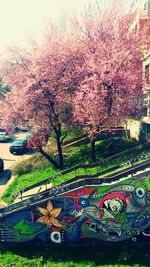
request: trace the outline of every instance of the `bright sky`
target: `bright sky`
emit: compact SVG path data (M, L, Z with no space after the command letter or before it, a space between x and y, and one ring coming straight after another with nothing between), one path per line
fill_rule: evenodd
M95 0L0 0L0 54L4 48L13 44L20 44L23 46L27 43L29 39L36 37L45 29L50 19L56 22L61 24L63 21L63 16L78 15L82 12L85 6L87 6L89 1L97 1ZM105 2L107 0L101 0Z
M6 46L12 44L26 42L30 38L36 36L43 31L51 17L51 19L60 23L63 17L63 13L66 16L79 13L83 8L85 4L89 0L0 0L0 50Z

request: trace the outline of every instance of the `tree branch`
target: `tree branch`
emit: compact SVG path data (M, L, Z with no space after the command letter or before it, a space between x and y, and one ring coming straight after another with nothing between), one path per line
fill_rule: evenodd
M62 137L60 142L61 142L62 145L64 139L67 137L67 133L65 133L63 137Z

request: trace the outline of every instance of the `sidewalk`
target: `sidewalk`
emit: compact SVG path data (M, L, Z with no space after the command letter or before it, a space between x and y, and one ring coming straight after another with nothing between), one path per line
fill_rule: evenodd
M41 193L46 190L51 188L52 187L52 183L50 183L46 185L43 185L35 187L34 188L22 193L22 197L24 201L26 199L30 197L31 197L35 194ZM18 196L14 199L14 203L20 202L21 198L20 194L19 196Z

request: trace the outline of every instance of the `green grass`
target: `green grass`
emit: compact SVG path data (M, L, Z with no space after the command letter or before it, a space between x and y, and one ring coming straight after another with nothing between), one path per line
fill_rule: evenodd
M113 267L126 267L130 266L139 267L149 266L150 259L149 252L149 246L145 244L146 245L141 246L135 243L131 245L126 245L114 244L111 246L103 244L104 245L94 247L94 246L81 247L53 248L54 249L39 247L35 248L31 247L18 247L11 249L0 248L0 267L63 267Z
M58 171L49 168L45 168L47 169L40 170L30 174L18 175L16 176L14 181L13 182L8 188L3 195L2 199L7 203L9 204L13 201L14 197L12 194L12 193L29 186L34 184L35 183L39 182L44 179L49 177L57 173Z
M32 173L29 174L17 175L15 179L11 185L8 188L3 195L2 198L7 204L9 204L13 201L14 197L12 193L41 181L45 179L58 173L59 173L59 171L51 168L44 168L46 169L41 169ZM113 160L110 162L106 163L101 166L92 168L86 168L88 169L81 168L75 171L73 171L62 176L60 176L56 178L52 181L53 185L57 185L65 181L67 181L74 177L79 175L94 174L96 173L112 167L128 160L131 159L131 155L127 155L122 157L118 159ZM146 152L150 152L150 149L144 149L141 151L136 152L135 156L138 156ZM129 167L132 165L126 165L128 166L124 166L117 170L119 170L124 169ZM112 172L108 172L108 174L114 173ZM105 175L102 175L101 178Z
M52 170L53 170L52 166L48 161L47 159L43 157L40 153L35 153L30 159L17 162L18 163L14 165L13 170L13 175L21 175L31 173L29 174L36 172L37 170L40 171L48 168Z
M110 168L116 165L118 165L132 158L131 154L126 156L124 156L118 159L115 159L110 162L104 164L98 167L88 168L81 168L59 177L53 180L53 185L57 185L61 183L62 182L66 181L76 176L82 175L86 175L86 174L90 175L95 174L102 171ZM111 171L107 172L108 175L112 174L118 171L123 170L132 166L133 165L129 164L125 166L123 166L119 168L115 171ZM141 151L143 152L138 151L136 154L136 156L139 156L145 153L150 151L150 149L146 150L145 149ZM144 160L140 160L135 163L134 164L134 165L138 163L144 162ZM101 178L107 175L105 174L98 176Z
M43 157L40 153L36 153L29 159L31 160L26 160L18 162L13 168L13 174L16 175L20 175L34 172L38 170L42 170L47 168L51 168L52 170L52 165L49 163L47 159ZM89 151L90 149L90 145L88 144L86 145L82 145L75 147L71 147L69 148L64 151L67 155L65 155L64 160L64 169L69 168L76 165L81 164L91 163L90 155ZM120 145L111 150L109 149L105 149L108 144L108 142L106 141L98 141L96 144L96 149L97 161L103 159L116 153L120 152L136 145L137 145L137 142L131 141L133 142L127 142L123 141ZM55 154L55 159L57 159L57 157Z
M109 141L106 140L96 141L96 161L98 161L113 155L117 153L121 152L135 146L139 144L137 141L127 141L123 140L122 142L116 143L113 145L112 149L107 148L108 144L109 146ZM90 144L85 144L87 145L82 145L74 147L71 147L66 151L68 155L65 159L65 165L66 167L70 167L78 164L85 163L91 163L90 154Z
M35 173L21 175L17 175L15 179L11 185L8 188L3 195L2 198L5 202L9 204L13 201L14 197L12 193L41 181L45 179L58 173L60 173L56 170L48 168L46 168L46 169L34 172ZM97 169L97 167L84 169L85 168L78 169L75 174L75 171L68 173L62 176L60 176L56 178L52 181L53 185L57 185L65 181L67 181L74 177L78 175L93 174L97 173L97 171L101 171L107 169L123 162L129 159L131 157L127 156L125 156L120 159L110 161L112 162L106 163L104 164ZM127 168L131 166L132 165L126 165L116 170L122 170ZM102 178L107 174L99 176ZM113 172L108 172L108 174L111 174L115 172ZM140 152L138 152L138 155L140 155ZM142 162L141 160L137 163Z

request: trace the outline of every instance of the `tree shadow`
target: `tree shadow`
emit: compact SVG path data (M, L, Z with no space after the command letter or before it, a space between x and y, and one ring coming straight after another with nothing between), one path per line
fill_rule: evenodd
M8 180L11 178L12 172L10 169L6 169L5 171L4 169L4 172L0 174L0 185L4 185L7 184Z

